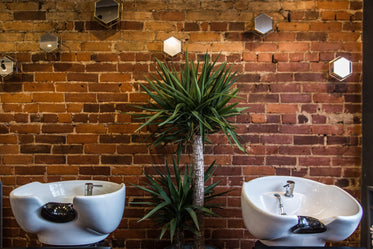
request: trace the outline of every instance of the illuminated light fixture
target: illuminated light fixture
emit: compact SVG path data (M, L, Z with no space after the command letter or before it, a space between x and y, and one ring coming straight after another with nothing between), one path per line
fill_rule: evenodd
M172 56L174 56L181 52L181 41L172 36L171 37L165 40L163 46L163 51L169 55Z
M340 81L342 81L348 77L352 74L352 65L351 61L343 57L338 57L333 60L329 62L329 74L334 78Z
M111 27L119 22L120 14L120 6L118 2L114 0L100 0L96 2L95 1L95 6L94 17L98 20L100 24L107 28L111 28Z
M45 34L40 37L40 49L46 52L51 52L57 49L58 49L59 46L58 37L53 35L49 33Z
M14 68L15 64L13 59L7 56L3 56L5 57L0 58L0 75L1 77L5 77L12 74L14 72Z
M264 35L273 30L273 22L272 18L265 14L261 14L255 18L255 31L261 35Z

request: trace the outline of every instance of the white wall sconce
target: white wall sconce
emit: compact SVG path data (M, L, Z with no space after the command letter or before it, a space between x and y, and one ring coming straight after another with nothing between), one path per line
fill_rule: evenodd
M1 58L0 59L0 76L4 78L5 77L12 74L15 70L15 61L11 58L9 56L5 56Z
M255 18L255 31L261 35L264 35L273 30L273 19L269 16L265 14L261 14Z
M163 51L169 55L172 56L174 56L181 52L181 41L172 36L171 37L165 40L163 46Z
M100 24L107 28L111 28L111 27L119 22L120 14L120 5L117 1L113 0L100 0L96 2L95 3L94 17L98 20Z
M342 81L348 77L352 74L352 62L349 60L343 57L338 57L333 60L329 62L329 74L334 78L340 81Z
M40 37L40 49L48 53L53 51L57 49L58 49L59 45L58 37L53 35L49 33L45 34Z

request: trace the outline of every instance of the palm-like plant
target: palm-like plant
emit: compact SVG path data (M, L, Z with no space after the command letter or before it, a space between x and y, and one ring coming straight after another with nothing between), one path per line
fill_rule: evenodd
M204 207L193 205L193 184L192 186L193 173L192 169L186 164L183 175L179 169L180 153L177 153L177 159L172 158L173 164L174 178L170 172L170 167L166 161L166 171L165 173L154 167L157 177L144 173L147 179L147 183L145 187L138 185L133 185L151 194L151 198L147 201L142 201L131 202L131 204L137 204L149 206L153 208L138 222L149 218L156 222L155 223L161 227L161 232L159 238L161 239L169 229L171 242L175 240L175 245L176 249L182 249L184 245L184 238L183 231L188 230L195 234L199 232L199 223L197 217L197 212L207 215L216 215L211 209L220 207L220 204L207 204L207 202L219 196L226 194L228 191L216 193L214 189L221 181L216 182L205 187L205 194L204 198L206 203ZM204 180L205 184L210 179L216 169L214 161L205 171Z
M233 84L238 80L237 73L232 71L232 67L228 67L226 62L217 67L217 60L211 61L209 55L206 53L204 62L200 71L200 61L196 64L189 58L186 52L185 67L178 72L173 65L166 65L157 59L157 73L160 78L147 79L149 86L140 85L150 98L147 106L138 106L144 113L135 114L139 119L143 119L144 123L137 129L139 130L146 126L156 127L154 131L150 136L154 139L151 145L156 146L169 143L176 143L180 146L184 144L191 144L193 151L193 182L194 188L193 205L204 207L204 165L203 150L205 142L209 142L208 135L221 131L226 135L230 144L235 143L241 151L246 151L240 143L239 138L235 130L235 126L230 122L230 118L241 114L247 108L239 108L237 102L232 103L231 99L238 98L238 89L232 89ZM194 240L194 249L204 249L204 232L202 228ZM203 223L202 216L198 215L199 225L203 227Z

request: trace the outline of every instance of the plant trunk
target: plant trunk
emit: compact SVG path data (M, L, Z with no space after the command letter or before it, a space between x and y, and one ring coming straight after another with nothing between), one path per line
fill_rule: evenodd
M202 137L199 135L193 135L193 167L194 171L193 184L194 189L193 196L193 205L204 206L204 167L203 146ZM199 230L198 234L194 235L194 240L193 249L204 249L204 223L203 216L198 213Z
M175 245L175 249L183 249L184 247L184 236L183 229L177 228L176 233Z

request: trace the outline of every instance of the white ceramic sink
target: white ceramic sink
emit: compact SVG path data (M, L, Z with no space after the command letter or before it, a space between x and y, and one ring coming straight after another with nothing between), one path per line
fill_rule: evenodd
M333 185L327 185L307 179L298 177L280 176L269 176L254 179L243 184L241 199L242 211L244 222L249 232L267 246L324 246L326 241L342 241L351 235L355 230L359 224L362 214L362 209L360 205L350 194L338 187ZM298 216L305 216L313 218L322 225L325 225L326 232L303 230L304 233L296 233L292 231L296 228L303 228L304 223L298 224L299 220ZM288 180L295 182L294 187L293 197L286 197L284 185L286 185ZM282 213L281 211L279 198L274 195L276 194L280 196L282 207Z
M120 223L123 215L125 202L125 185L104 181L88 181L74 180L49 183L45 183L33 182L19 187L13 190L10 194L10 202L13 213L20 227L27 232L37 234L39 241L48 245L68 246L93 244L106 238L109 234L115 230ZM86 196L86 183L93 183L92 195Z

